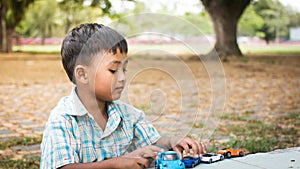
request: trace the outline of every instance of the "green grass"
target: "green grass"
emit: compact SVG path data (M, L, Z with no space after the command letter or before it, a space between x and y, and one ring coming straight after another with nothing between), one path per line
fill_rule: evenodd
M20 46L14 46L13 49L14 52L21 52L35 54L59 54L61 49L61 46L59 45L24 45Z
M260 45L245 45L243 44L239 46L243 53L246 54L277 54L281 55L288 54L300 54L300 45L288 45L274 44L264 45L266 44Z
M204 123L200 122L196 124L195 123L193 127L198 128L202 128L206 125Z
M30 155L25 155L23 159L14 159L14 157L12 156L0 156L0 168L7 169L18 169L23 168L38 169L40 164L40 155L38 154L28 154ZM42 139L42 137L13 137L7 140L8 141L1 142L0 146L0 150L4 150L10 147L20 145L26 146L29 145L37 144L41 143Z
M221 144L216 143L211 149L215 151L220 148L230 147L237 148L243 148L247 149L249 153L266 152L271 151L275 149L299 146L300 144L297 135L300 127L299 122L300 117L299 112L289 112L284 116L271 119L253 119L253 115L255 115L255 112L250 110L239 114L233 113L223 113L222 119L227 121L226 127L219 126L216 132L220 133L223 135L228 135L232 134L236 137L231 137L230 141L225 143ZM213 136L211 142L215 142L214 138Z
M42 139L42 137L13 137L8 140L4 142L1 142L0 146L0 150L6 150L4 149L8 148L12 146L21 145L27 146L28 145L38 144L41 143Z
M189 47L184 44L178 44L129 44L129 54L139 57L143 55L154 55L161 56L179 54L185 54L189 55L195 53ZM300 54L300 45L273 44L268 45L264 44L260 45L251 45L241 44L239 47L244 54L277 54L281 55L288 54ZM56 54L60 53L61 45L23 45L21 46L14 46L12 51L18 51L28 53L39 53ZM209 52L212 47L211 45L204 45L196 49L202 54L206 54L205 53ZM247 62L247 59L242 61Z
M38 169L40 164L40 158L39 156L35 156L30 158L25 159L21 159L15 160L12 156L6 157L4 157L0 156L0 168L3 169Z

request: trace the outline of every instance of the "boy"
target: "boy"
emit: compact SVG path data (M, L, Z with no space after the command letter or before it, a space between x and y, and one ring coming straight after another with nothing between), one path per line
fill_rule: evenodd
M149 167L149 158L155 159L158 152L162 151L157 145L163 146L178 152L181 158L184 150L188 154L191 148L195 157L205 152L205 148L203 144L189 138L171 137L161 137L154 127L146 121L143 112L135 108L120 101L114 101L120 98L126 80L125 74L128 61L127 54L127 42L121 35L111 28L98 24L83 24L68 33L63 42L61 52L63 66L69 78L75 85L69 97L62 98L56 107L52 110L43 135L43 140L41 146L42 151L40 168L62 168L66 169L70 168L74 169L79 168L110 168L139 169L145 167Z

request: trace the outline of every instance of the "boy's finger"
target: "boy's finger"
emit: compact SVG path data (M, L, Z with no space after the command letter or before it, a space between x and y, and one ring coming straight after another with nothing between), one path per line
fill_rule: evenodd
M184 148L180 147L177 146L172 149L176 152L177 152L177 153L179 156L181 160L183 158L182 151L183 153L183 149Z
M150 157L155 158L155 157L157 154L157 152L155 152L150 149L144 149L141 156L145 158L146 158Z
M186 154L189 154L190 153L189 144L185 141L182 142L178 145L180 146L184 149Z
M203 142L199 142L199 143L201 147L201 151L202 149L201 154L207 153L206 152L206 147L204 143Z
M164 150L164 149L158 146L152 145L151 146L147 146L154 152L158 152L156 153L160 152L163 152Z
M193 141L189 144L191 144L191 147L193 151L193 153L195 157L199 157L200 151L201 153L201 148L199 144L196 144L199 142L195 141Z
M163 152L163 151L160 147L154 146L149 146L144 148L142 153L143 153L142 157L148 158L149 157L153 158L154 160L155 158L159 152Z
M150 165L149 160L145 158L143 158L139 157L141 158L136 158L136 162L143 168L148 168Z
M203 154L203 150L200 142L196 141L197 146L199 151L198 150L198 155Z
M191 148L193 150L193 154L196 155L198 155L200 153L199 146L198 147L197 142L192 139L188 138L185 139L185 140L187 144L189 149Z

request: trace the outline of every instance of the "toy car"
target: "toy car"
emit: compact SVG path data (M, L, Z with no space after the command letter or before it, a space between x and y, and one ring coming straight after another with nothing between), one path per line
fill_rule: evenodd
M237 149L228 148L220 150L216 153L219 154L221 154L228 158L235 157L241 157L245 155L245 150L241 149Z
M185 169L185 166L183 162L182 163L178 155L175 151L165 151L167 152L158 153L158 158L155 163L155 169Z
M185 167L189 168L193 168L199 164L200 164L201 160L201 158L197 158L190 156L185 156L181 161L184 163Z
M201 162L210 163L212 163L217 161L221 161L225 158L224 157L222 154L208 153L207 154L203 154L201 160Z

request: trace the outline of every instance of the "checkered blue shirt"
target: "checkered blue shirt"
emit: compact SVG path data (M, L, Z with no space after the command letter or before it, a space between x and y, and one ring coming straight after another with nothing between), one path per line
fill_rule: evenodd
M146 120L143 112L135 108L120 101L114 101L108 104L108 115L109 117L104 131L102 130L93 118L87 111L79 99L74 88L70 95L61 99L56 107L52 110L44 131L41 147L42 154L40 168L43 169L58 168L67 164L76 163L84 163L100 161L110 158L120 156L127 152L131 152L137 148L153 144L160 138L160 136L156 129Z

